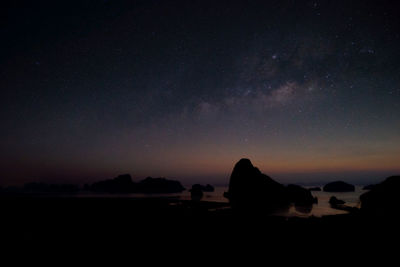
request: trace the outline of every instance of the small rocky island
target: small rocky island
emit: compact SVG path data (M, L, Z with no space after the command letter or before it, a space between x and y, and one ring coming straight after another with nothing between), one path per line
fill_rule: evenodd
M201 200L201 199L203 196L203 192L214 192L214 190L215 190L213 186L209 184L205 185L206 186L199 184L194 184L190 190L189 190L191 194L191 199L197 201Z
M337 181L326 184L323 188L323 191L328 192L354 192L355 190L355 186L351 184L349 184L343 181Z

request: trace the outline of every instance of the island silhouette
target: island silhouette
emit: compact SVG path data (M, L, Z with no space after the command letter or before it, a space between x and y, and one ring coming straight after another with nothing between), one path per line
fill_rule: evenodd
M223 194L229 201L225 203L202 200L203 194L214 191L214 187L210 185L194 184L190 190L191 199L180 199L167 194L181 192L185 189L179 181L162 178L147 178L138 182L133 182L129 174L120 175L112 179L99 181L81 188L75 185L55 185L40 183L30 183L20 187L3 187L0 191L0 202L3 218L1 222L2 229L8 229L4 238L8 240L24 240L24 242L59 242L72 243L84 237L92 242L103 240L113 241L130 238L144 242L151 240L184 240L190 237L192 241L206 237L214 238L218 236L231 240L248 235L262 236L277 243L283 240L297 240L301 238L319 238L321 234L326 237L346 239L350 236L379 235L384 231L396 229L397 215L400 203L397 192L400 185L400 176L393 176L374 186L360 197L361 204L359 208L347 206L345 201L332 196L329 202L332 208L343 210L347 214L316 217L284 217L279 212L294 207L298 212L308 213L319 200L310 193L318 188L307 189L298 185L283 185L264 174L247 159L241 159L235 164L229 180L228 191ZM339 181L335 181L324 186L325 191L339 192L351 190L353 186ZM78 192L90 192L94 194L77 197ZM131 193L140 193L150 197L134 197ZM164 192L164 195L156 197L151 195Z

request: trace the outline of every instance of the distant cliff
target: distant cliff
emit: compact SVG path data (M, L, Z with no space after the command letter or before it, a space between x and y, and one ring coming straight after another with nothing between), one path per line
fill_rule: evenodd
M164 178L155 178L149 177L139 182L133 182L131 176L128 174L124 174L112 179L105 180L93 183L92 185L86 187L86 190L95 192L110 193L143 193L147 194L156 193L178 193L184 191L185 189L179 181L171 180Z

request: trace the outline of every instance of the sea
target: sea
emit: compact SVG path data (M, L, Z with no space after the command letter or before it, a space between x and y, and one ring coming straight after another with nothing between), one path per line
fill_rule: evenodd
M309 217L311 216L320 217L328 215L336 215L349 213L346 211L332 208L329 203L330 197L334 196L341 200L345 200L345 205L352 207L360 207L360 201L359 199L360 195L368 191L363 189L363 186L355 186L355 192L335 192L313 191L311 192L313 196L318 198L318 203L310 207L304 208L291 206L288 210L276 213L275 215L287 217ZM82 197L121 197L148 198L155 197L153 198L164 197L173 198L183 200L191 200L191 196L189 190L186 190L180 193L164 194L103 194L91 194L79 195ZM215 192L205 192L201 200L202 201L228 203L228 199L223 196L224 192L228 192L228 186L215 186ZM304 188L318 187L322 188L323 186L316 185ZM186 188L191 188L191 186L186 186Z

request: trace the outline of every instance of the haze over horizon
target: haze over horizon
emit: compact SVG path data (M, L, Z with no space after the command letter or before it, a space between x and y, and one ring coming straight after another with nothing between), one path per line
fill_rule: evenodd
M5 3L2 11L0 80L1 96L0 169L1 185L19 184L32 181L86 183L130 173L133 178L162 177L180 180L183 184L198 183L227 184L234 164L241 158L248 158L264 173L283 183L298 183L309 184L340 180L363 184L381 181L389 175L400 175L400 12L392 1L188 1L187 1L153 1L24 1Z

